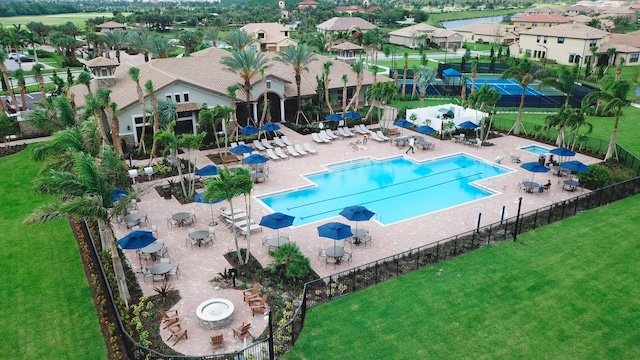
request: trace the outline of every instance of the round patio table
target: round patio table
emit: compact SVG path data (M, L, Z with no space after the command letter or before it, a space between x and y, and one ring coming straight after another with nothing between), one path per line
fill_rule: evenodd
M184 221L191 217L191 214L187 212L177 212L179 213L175 213L172 215L172 219L176 220L181 227L184 223Z
M205 239L207 239L210 235L210 234L208 230L198 230L189 234L190 238L191 238L198 241L198 246L200 247Z
M280 247L283 245L288 243L289 241L288 237L281 236L279 237L273 238L268 241L268 245L271 247L279 248Z
M171 270L172 265L169 263L160 263L151 267L150 270L151 274L156 275L163 275L167 273Z
M339 247L335 246L337 247L330 247L326 249L325 250L326 255L330 257L339 258L343 256L344 254L344 249L343 247Z
M154 242L139 250L143 253L152 254L154 254L162 248L162 244L155 242Z
M135 214L131 214L124 216L125 223L126 222L133 222L137 221L141 219L141 215L138 213L133 213Z

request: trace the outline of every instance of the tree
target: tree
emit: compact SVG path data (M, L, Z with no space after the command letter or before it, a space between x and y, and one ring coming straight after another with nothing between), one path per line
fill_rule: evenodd
M323 63L322 82L323 82L324 96L327 108L329 114L334 114L331 104L330 100L329 95L330 70L333 64L331 61L326 61L328 62Z
M427 90L428 86L436 79L437 73L434 69L424 66L420 66L417 71L415 75L415 82L414 86L416 86L420 91L420 107L424 107L424 100Z
M152 80L148 80L145 84L145 90L149 96L153 111L153 130L154 134L152 147L150 156L149 165L151 165L157 149L157 139L155 135L159 128L159 109L158 102L154 86Z
M616 139L619 121L622 114L622 109L632 104L627 98L631 89L631 84L625 80L616 80L607 75L601 82L602 86L601 91L591 93L584 97L582 103L583 108L589 107L595 102L603 101L603 113L613 111L615 115L615 121L613 130L605 157L605 161L611 160L616 152Z
M137 52L144 54L144 61L147 62L149 61L150 47L151 39L152 37L149 32L145 31L129 31L127 34L126 42L128 46Z
M348 105L347 106L347 110L352 107L356 112L358 108L358 103L361 87L362 89L364 63L363 65L362 59L355 62L356 63L351 64L351 68L356 74L356 82L357 80L356 90Z
M409 54L410 53L406 52L404 54L404 61L403 76L402 95L403 99L406 95L406 88L407 80L408 64Z
M114 171L112 167L121 164L119 169L121 174L125 174L125 168L110 149L105 147L101 155L102 159L100 163L90 155L82 153L76 153L74 170L70 172L51 170L41 177L37 178L34 188L34 192L59 196L62 201L41 206L37 208L25 218L24 224L37 224L59 219L76 219L81 218L97 222L103 249L110 249L112 262L120 296L127 307L130 296L126 282L123 268L111 226L110 219L123 209L112 211L113 201L113 188L120 185L105 179L114 179L106 175Z
M473 62L471 70L472 74L472 82L470 92L473 93L474 93L475 89L475 82L477 77L478 71L478 61L476 58ZM466 81L463 85L463 87L466 87ZM493 54L493 47L491 47L491 50ZM493 55L491 55L491 58L493 58Z
M247 219L248 223L251 223L251 192L253 188L253 180L250 171L243 167L241 168L236 168L234 176L235 180L234 182L236 186L244 198L245 204L245 210L248 215ZM246 235L247 245L246 257L243 263L248 263L250 259L250 246L251 232L248 227Z
M225 56L221 58L221 63L225 66L225 70L230 71L234 73L238 73L244 84L242 88L244 90L246 98L247 124L250 124L252 119L251 115L250 102L251 91L252 87L251 83L252 79L256 76L258 71L262 68L268 67L269 60L261 53L251 50L241 49L243 50L232 51L231 56Z
M592 133L593 129L593 125L589 122L586 121L586 117L584 113L581 109L575 109L572 113L567 122L566 126L570 129L570 134L573 138L573 140L571 148L574 149L577 141L579 138L583 138L587 135ZM585 127L587 129L583 135L579 134L580 129Z
M199 30L184 30L179 33L178 37L184 48L187 56L194 51L195 47L200 44L203 38L203 33Z
M39 86L41 90L42 97L42 101L43 101L47 98L46 93L46 89L43 74L44 67L42 64L38 63L32 67L32 71L39 84Z
M122 156L123 152L122 146L120 141L120 137L119 120L117 116L117 104L110 101L111 90L104 88L99 88L96 92L95 96L98 102L100 108L104 111L107 116L107 120L110 128L113 146L117 155Z
M207 29L206 29L204 33L204 38L207 40L211 41L213 47L217 47L217 42L219 38L220 34L219 28L217 27L212 27Z
M346 114L347 104L347 88L348 78L347 74L343 74L341 78L342 82L343 82L342 99L342 110L343 114Z
M2 73L3 79L5 83L6 85L7 83L7 91L14 104L18 105L17 100L10 82L9 80L7 66L6 68L5 62L7 59L7 54L0 50L0 70Z
M545 117L545 129L556 129L557 133L556 146L559 147L565 147L565 129L573 112L570 106L566 105L561 106L557 113Z
M149 38L147 47L150 53L152 53L155 58L168 58L170 54L174 51L175 47L174 43L171 40L157 34Z
M308 65L312 62L317 60L313 52L307 44L300 44L296 47L286 47L284 50L277 53L276 60L282 62L291 66L295 74L296 87L297 91L297 105L296 124L299 123L300 114L309 122L302 112L301 97L301 84L302 74L304 71L308 71Z
M76 125L76 120L71 105L66 97L59 96L46 99L46 100L39 104L41 108L28 113L26 120L29 124L41 131L46 133L50 133L67 128L72 127Z
M477 110L484 112L487 108L491 107L495 107L496 103L502 96L496 89L489 88L486 84L477 91L470 94L467 100L464 104L465 107L470 107ZM484 121L482 121L480 128L480 139L486 140L484 131L485 127ZM487 130L487 137L491 127L491 122L490 120Z
M237 91L241 89L238 84L234 84L227 87L227 96L230 101L230 106L232 109L231 115L231 119L234 125L232 132L237 132L240 126L237 120L236 111L236 99L237 99L236 95ZM227 139L225 139L225 148L227 145ZM230 134L228 130L225 134L226 135Z
M199 112L198 117L198 122L199 128L203 131L210 131L214 136L216 144L216 147L220 147L219 143L218 132L217 130L219 125L224 122L226 123L229 119L230 115L233 111L232 107L218 105L212 109L203 109ZM223 128L226 129L226 126ZM225 138L226 140L226 133ZM226 142L225 145L226 148Z
M91 74L87 71L86 70L81 72L78 76L77 82L80 84L85 85L89 94L92 94L91 85Z
M377 102L378 114L378 119L381 120L382 118L382 113L381 113L383 106L394 99L397 95L399 86L393 82L383 82L379 83L376 83L367 89L367 96L372 99L372 103L370 108L365 117L365 120L369 118L372 111L376 102ZM386 126L384 126L383 122L380 122L381 128L386 131Z
M109 144L109 139L106 130L105 125L104 114L102 109L102 105L99 98L94 93L90 93L85 96L85 114L93 114L101 135L103 143Z
M116 52L116 57L119 64L120 62L120 51L125 45L126 40L127 36L126 32L121 29L114 29L116 30L109 31L105 33L104 38L107 45L114 48Z
M140 80L139 76L140 72L140 69L136 67L130 67L128 73L129 77L136 83L136 88L139 106L140 106L142 115L142 127L139 146L138 151L139 154L142 153L144 146L144 141L147 123L146 115L146 110L143 90L140 84Z
M614 65L615 63L615 56L617 52L617 49L615 48L609 47L606 52L607 58L607 64L605 72L608 74L609 72L610 67Z
M254 41L249 34L244 30L235 28L230 31L225 38L225 42L233 48L233 50L238 51L242 50Z
M518 114L513 133L516 135L520 134L521 125L522 121L522 117L524 110L525 95L527 86L533 82L540 74L542 72L531 73L532 68L531 64L527 58L522 60L517 58L509 58L508 64L511 66L502 74L501 79L516 79L522 88L522 92L521 97Z
M566 67L562 67L558 69L548 70L540 74L539 87L548 86L553 88L565 94L565 105L569 105L569 99L572 93L575 77Z
M26 84L24 74L24 70L19 68L14 71L14 77L16 78L21 98L22 107L21 110L27 110L26 103Z

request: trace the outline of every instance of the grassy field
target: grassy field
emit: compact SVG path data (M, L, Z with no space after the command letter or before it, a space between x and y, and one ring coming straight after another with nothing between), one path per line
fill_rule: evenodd
M81 13L61 14L49 15L27 16L4 17L0 17L0 24L4 27L9 27L15 24L16 25L20 24L25 25L32 21L37 22L41 22L46 25L59 25L64 24L70 21L83 30L85 27L85 22L87 19L99 17L105 17L109 18L113 17L113 13L109 12L96 12L94 13Z
M452 12L434 13L430 13L427 23L434 26L439 26L440 22L447 21L467 19L482 17L489 17L494 16L514 14L522 11L522 9L507 9L503 10L479 11L462 11Z
M640 239L636 234L640 197L636 196L521 235L517 243L506 241L412 273L321 306L308 310L305 329L294 348L283 359L367 359L382 358L407 359L640 359L640 317L636 316L640 303L640 289L637 285L637 265L640 260Z
M0 335L3 344L0 359L107 359L105 342L99 327L97 314L86 279L77 246L68 223L63 221L36 226L22 226L23 218L40 204L50 202L54 199L34 195L31 190L32 180L40 170L40 164L32 163L26 150L18 154L0 159L0 171L5 174L5 180L0 183L0 192L4 196L0 205L0 226L3 234L0 238L1 255L0 260L0 295L2 302L0 309Z

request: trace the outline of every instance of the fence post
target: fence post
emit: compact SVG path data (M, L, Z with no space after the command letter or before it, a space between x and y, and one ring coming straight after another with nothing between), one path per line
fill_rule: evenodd
M518 198L519 204L518 202L518 207L514 232L513 242L516 242L517 237L518 233L519 221L521 211L522 197L520 197Z

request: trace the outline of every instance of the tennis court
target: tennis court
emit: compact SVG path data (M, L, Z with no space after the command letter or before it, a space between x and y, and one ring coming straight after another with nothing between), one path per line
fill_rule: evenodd
M523 89L515 79L500 79L495 77L495 75L489 76L483 73L483 76L478 76L475 81L474 88L476 91L485 85L496 90L505 97L517 97L518 99L522 95ZM560 105L564 94L553 88L549 87L538 87L538 82L536 81L531 84L524 89L525 101L535 99L539 103L543 103L549 105ZM470 78L466 80L466 84L470 89L473 81Z

